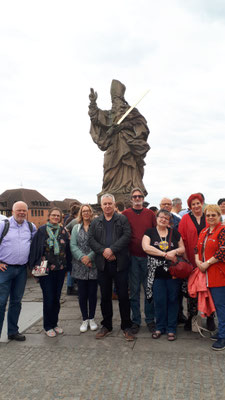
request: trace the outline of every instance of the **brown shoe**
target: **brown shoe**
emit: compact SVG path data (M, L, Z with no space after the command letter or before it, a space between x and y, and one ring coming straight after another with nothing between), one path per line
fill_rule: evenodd
M134 341L135 339L135 337L130 330L124 330L123 333L124 336L127 341Z
M96 335L96 339L101 339L111 334L113 332L111 331L110 331L105 327L103 325Z

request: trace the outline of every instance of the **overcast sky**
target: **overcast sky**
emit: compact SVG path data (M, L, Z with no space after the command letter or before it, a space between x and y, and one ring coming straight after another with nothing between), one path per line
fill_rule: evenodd
M98 92L98 106L103 109L111 109L110 89L111 79L118 79L126 85L126 99L131 106L149 88L149 93L137 107L147 120L150 131L148 142L151 148L146 158L144 182L148 192L147 200L153 205L158 205L163 196L182 198L184 205L190 193L203 192L208 203L213 203L225 195L224 173L225 155L225 0L138 0L115 0L111 2L89 0L81 2L70 0L8 1L0 0L0 117L1 149L0 192L20 187L35 189L50 200L69 198L76 198L84 202L96 203L97 193L101 191L103 172L103 154L93 142L89 133L90 121L88 116L89 92L91 86Z

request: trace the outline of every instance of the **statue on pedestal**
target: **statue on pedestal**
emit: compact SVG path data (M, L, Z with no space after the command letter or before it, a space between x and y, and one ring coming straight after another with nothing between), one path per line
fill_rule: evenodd
M105 151L104 158L104 171L102 191L98 195L98 201L103 193L110 193L114 195L117 201L122 200L124 201L129 198L132 188L139 187L147 196L147 192L142 181L144 173L144 159L150 147L147 142L149 131L146 120L135 107L120 124L117 123L130 107L123 96L127 87L117 80L112 80L111 89L112 108L108 111L103 111L96 106L97 94L92 88L89 97L90 101L89 110L89 114L91 121L90 133L93 140L102 151Z

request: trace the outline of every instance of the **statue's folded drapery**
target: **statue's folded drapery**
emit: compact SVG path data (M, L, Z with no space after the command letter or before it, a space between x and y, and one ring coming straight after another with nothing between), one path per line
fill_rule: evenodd
M91 120L91 126L90 133L93 140L103 152L105 150L104 161L104 172L102 192L117 193L129 193L135 187L139 187L146 195L147 193L142 181L145 163L144 159L150 147L147 142L149 131L145 118L134 108L120 125L116 125L117 121L122 117L129 107L129 106L122 96L113 95L112 98L112 110L108 111L103 111L98 108L95 100L90 102L89 113Z

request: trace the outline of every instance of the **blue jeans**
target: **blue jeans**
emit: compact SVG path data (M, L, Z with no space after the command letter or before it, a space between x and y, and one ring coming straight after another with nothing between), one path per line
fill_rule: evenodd
M140 296L141 284L143 285L144 291L146 286L147 278L147 258L143 257L131 256L131 260L129 272L129 277L130 299L130 303L132 314L132 322L140 326L141 324ZM150 323L150 322L154 321L154 305L153 300L150 304L145 296L144 304L145 320L146 324Z
M156 322L156 330L162 333L176 333L177 322L179 307L179 295L181 283L181 279L155 279L153 285L153 296L155 308Z
M8 265L6 271L0 271L0 337L4 320L6 306L9 295L10 296L8 312L8 335L12 335L17 334L19 329L17 325L21 309L21 301L24 293L27 277L27 269L26 265L18 266L12 266Z
M217 287L209 288L214 302L218 319L218 338L225 339L225 286L221 287Z
M76 279L71 276L71 272L68 272L67 275L67 287L74 287L75 281L76 283Z
M45 276L39 278L40 285L43 293L43 321L44 329L47 331L56 327L58 323L58 317L60 309L60 301L61 293L65 277L65 269L61 270L49 271L49 275Z

